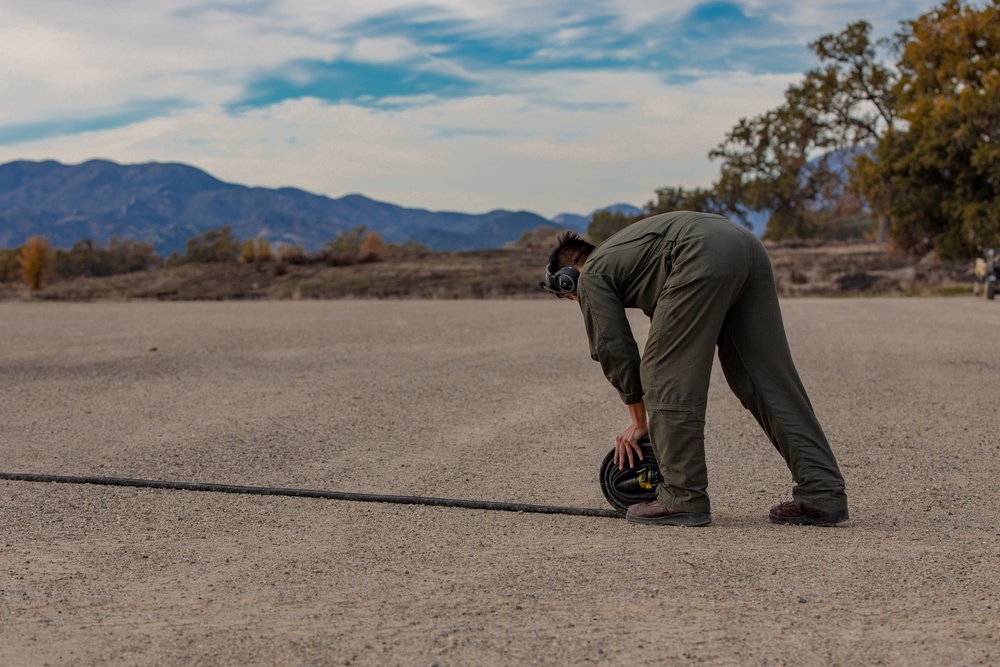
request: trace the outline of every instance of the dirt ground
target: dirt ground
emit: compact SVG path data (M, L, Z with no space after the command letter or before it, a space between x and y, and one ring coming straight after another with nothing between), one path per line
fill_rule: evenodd
M1000 305L969 297L940 298L794 299L783 302L786 327L801 374L846 475L853 519L838 528L778 527L767 522L767 507L791 496L785 465L715 370L706 430L715 523L702 529L634 526L623 520L324 500L9 481L0 482L0 665L640 665L1000 665L1000 414ZM578 309L558 300L362 301L0 303L0 471L94 475L604 507L596 472L626 414L588 352ZM646 329L640 316L633 321L640 341Z

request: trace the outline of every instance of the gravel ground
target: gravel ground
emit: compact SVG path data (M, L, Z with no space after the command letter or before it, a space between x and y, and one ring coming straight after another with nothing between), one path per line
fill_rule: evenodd
M0 482L0 665L490 665L494 664L993 665L1000 663L1000 530L996 481L1000 476L1000 306L967 297L941 299L797 299L782 303L793 353L847 478L853 520L838 528L778 527L767 522L767 507L791 496L784 464L715 369L706 430L715 524L703 529L633 526L622 520L294 498L10 481ZM627 416L589 354L578 310L569 302L545 301L366 301L173 303L0 303L0 471L109 476L603 507L597 468ZM632 321L641 341L646 327L640 316Z

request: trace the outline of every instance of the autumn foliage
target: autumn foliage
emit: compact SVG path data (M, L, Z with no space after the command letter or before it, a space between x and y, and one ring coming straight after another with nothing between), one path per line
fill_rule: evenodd
M367 262L380 260L385 253L387 247L385 241L378 233L373 231L368 234L363 240L360 245L359 252L361 260Z
M22 278L32 292L39 290L42 285L43 276L51 271L54 254L50 243L44 236L31 236L19 251L18 260Z
M238 260L241 263L247 264L269 262L273 260L274 256L269 242L263 238L248 240L242 244Z

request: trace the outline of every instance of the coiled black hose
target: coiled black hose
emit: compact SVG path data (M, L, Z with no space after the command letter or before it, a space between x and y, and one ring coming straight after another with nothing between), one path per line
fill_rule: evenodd
M656 501L655 489L662 479L649 437L645 436L638 442L643 455L643 459L634 461L634 467L621 470L614 463L615 448L607 454L601 465L600 472L600 484L602 492L609 503L623 514L633 504Z

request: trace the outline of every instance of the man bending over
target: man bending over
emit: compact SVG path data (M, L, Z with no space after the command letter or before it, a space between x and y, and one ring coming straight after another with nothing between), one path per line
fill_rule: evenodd
M630 506L625 517L633 523L698 526L711 523L704 441L706 403L715 347L730 388L758 422L786 462L795 483L791 500L771 507L769 517L774 524L834 525L849 518L843 478L793 363L784 330L769 257L756 235L720 216L691 212L674 212L643 219L614 234L597 248L573 233L565 233L551 251L543 289L580 302L592 354L627 406L632 423L616 437L614 462L621 468L633 465L642 452L637 441L648 433L663 481L656 489L656 501ZM624 309L639 308L652 320L642 360Z

